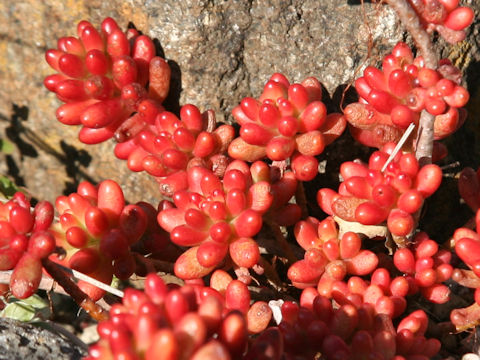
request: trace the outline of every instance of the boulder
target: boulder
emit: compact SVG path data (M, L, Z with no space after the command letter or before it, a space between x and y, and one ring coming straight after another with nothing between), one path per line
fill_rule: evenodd
M55 118L55 110L61 103L42 86L43 77L53 73L44 60L45 51L56 46L56 38L76 34L76 24L84 18L97 27L106 16L114 17L122 28L132 26L157 40L158 52L168 60L173 72L170 94L165 104L168 110L176 112L182 104L193 103L203 110L214 109L219 121L231 121L230 111L246 96L259 96L264 84L273 72L282 72L293 82L299 82L309 76L316 76L325 86L325 97L335 96L333 109L338 106L343 88L354 80L368 64L375 64L405 35L393 11L387 5L333 0L298 0L222 1L166 0L162 1L118 0L107 1L91 0L62 1L6 0L0 3L0 118L0 137L15 144L14 152L0 154L0 174L8 174L20 185L24 186L37 198L53 201L59 194L73 192L81 180L96 182L109 178L120 182L130 202L143 200L155 203L160 200L157 184L146 173L133 174L127 169L126 164L113 156L113 141L88 147L75 139L78 129L60 124ZM465 68L478 57L477 45L474 41L460 53L466 61Z

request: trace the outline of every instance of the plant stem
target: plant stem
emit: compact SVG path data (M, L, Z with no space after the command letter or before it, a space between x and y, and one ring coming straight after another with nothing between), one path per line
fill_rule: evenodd
M82 308L97 321L102 321L108 319L108 314L102 307L98 305L85 293L77 286L75 282L70 279L66 274L58 265L47 258L42 260L42 264L44 268L48 273L74 300Z
M430 39L430 35L424 29L417 15L407 0L387 0L388 4L395 10L401 21L407 30L413 38L417 48L425 61L425 66L429 68L436 69L438 66L438 59L433 47L433 45Z
M149 257L145 257L137 253L134 254L134 255L137 261L144 265L145 266L148 273L152 272L156 272L173 273L174 271L174 263L168 261L160 260Z
M275 286L275 290L281 292L285 290L285 285L272 265L268 261L261 257L259 261L259 265L263 268L265 276L266 276L271 285Z
M276 240L282 251L284 256L285 256L290 264L294 263L298 260L283 234L278 224L272 221L267 221L267 224L270 228L273 234L275 240Z
M407 0L387 0L388 4L394 9L407 30L412 36L417 47L425 62L426 67L434 69L438 68L438 58L435 52L429 35L423 27L417 15ZM421 113L417 135L416 146L416 156L421 166L431 163L433 149L434 133L434 123L435 117L424 110Z
M304 219L308 217L309 212L308 212L306 195L305 193L305 189L302 181L299 181L297 187L295 195L295 199L298 206L300 207L301 211L301 218Z
M119 297L123 297L124 295L123 291L120 290L112 287L102 282L87 275L59 264L56 264L58 267L75 278L89 283L105 291L113 294Z
M48 291L53 291L60 294L67 295L68 295L63 288L56 283L53 279L45 275L43 275L39 284L38 289ZM10 283L10 279L13 272L13 270L8 270L4 271L0 271L0 284L8 284Z
M416 157L419 162L420 167L432 162L432 158L434 137L434 123L435 117L431 114L424 110L423 109L419 122L419 129L417 134L416 145L416 149L415 153Z
M54 292L58 294L70 296L56 281L49 276L43 273L40 283L38 287L39 290L43 290L49 292ZM10 280L13 270L8 270L4 271L0 271L0 284L9 284ZM111 305L103 298L96 303L101 306L106 310L110 310Z

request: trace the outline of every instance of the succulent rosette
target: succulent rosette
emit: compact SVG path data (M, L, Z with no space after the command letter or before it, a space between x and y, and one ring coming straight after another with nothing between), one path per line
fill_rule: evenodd
M424 310L418 310L409 314L395 326L391 319L375 312L370 304L364 304L358 309L351 304L344 304L333 306L331 301L311 288L307 288L302 293L299 304L286 300L281 307L282 318L278 326L269 328L256 338L245 358L249 360L261 358L267 348L273 359L289 358L302 359L313 359L320 355L326 360L345 359L365 359L369 358L382 359L431 359L440 351L441 343L438 339L425 337L429 320Z
M46 62L59 73L47 76L43 83L50 91L55 92L58 98L65 103L58 108L56 114L58 120L67 125L82 125L79 135L80 141L89 144L99 143L112 137L120 126L137 110L144 100L150 100L150 105L162 111L161 102L166 98L169 89L170 75L170 68L163 58L155 56L155 46L150 38L133 29L123 32L112 18L107 18L102 22L100 32L88 22L82 20L77 27L77 37L63 37L59 39L57 49L51 49L46 52Z
M415 223L414 214L422 207L424 199L432 195L438 188L442 180L442 170L436 164L429 164L420 168L414 154L399 152L388 165L384 166L395 147L395 143L386 143L382 149L374 152L370 157L368 164L357 161L344 162L339 170L344 182L340 184L338 192L327 188L320 189L317 194L317 200L323 211L347 221L360 223L364 225L377 225L386 221L389 230L399 243L413 231Z
M333 114L327 115L326 105L321 101L322 93L321 85L315 77L306 78L301 84L291 84L284 75L277 73L270 78L258 100L250 97L244 98L238 106L233 109L232 115L240 126L240 137L235 139L229 146L229 155L234 158L252 162L266 157L275 161L283 161L291 158L291 167L298 180L307 181L312 179L317 175L318 162L315 157L323 152L324 148L340 135L344 131L346 124L345 119L339 114Z
M474 13L472 9L468 7L459 6L459 0L408 0L419 16L425 29L430 33L436 31L447 41L453 44L464 40L466 35L465 30L472 22L474 18Z
M384 58L381 70L371 66L366 67L363 76L355 80L355 87L360 97L359 101L348 105L344 110L344 114L349 124L350 131L356 140L365 145L380 148L387 142L398 142L404 131L411 123L418 125L421 110L425 110L435 116L434 127L434 135L437 140L443 138L457 130L464 122L467 113L462 108L467 102L469 98L469 92L460 84L461 78L460 71L447 59L441 59L439 68L435 70L426 67L422 57L414 58L412 51L405 43L400 42L394 48L391 53Z
M295 236L298 243L305 250L304 259L300 260L292 265L288 271L288 277L294 286L301 288L316 286L323 274L333 280L343 280L347 274L361 276L369 274L373 272L377 266L378 262L378 258L371 250L361 250L362 243L360 238L356 233L350 232L345 233L339 238L338 230L335 222L331 216L321 221L311 217L305 220L299 221L295 227Z
M22 192L17 192L11 199L4 203L0 203L0 270L14 270L10 279L10 289L13 295L21 299L29 297L37 291L42 275L42 259L46 258L55 251L56 246L54 237L50 229L54 216L54 210L52 204L46 201L41 201L32 209L28 198Z
M294 177L288 175L278 179L272 178L271 169L267 164L259 161L254 163L249 167L245 162L237 160L228 165L222 181L210 170L197 166L188 169L188 190L178 191L173 196L173 205L158 214L158 222L170 235L171 239L175 244L188 248L175 262L175 274L183 279L194 279L203 277L222 264L229 257L237 267L251 268L258 263L260 255L258 245L253 238L261 229L264 217L268 217L281 225L292 224L301 217L298 205L287 203L295 192L297 183Z
M55 206L59 214L59 221L52 226L58 248L63 248L63 254L55 255L52 259L68 267L90 276L107 284L111 282L113 275L121 279L127 279L136 271L136 262L131 246L142 240L144 235L148 235L151 227L148 220L148 209L144 204L134 205L126 205L122 189L117 183L111 180L106 180L95 186L87 182L80 183L77 192L66 196L61 196L57 198ZM90 283L83 281L79 281L78 286L94 300L101 298L105 292ZM147 249L158 251L167 244L161 237L151 237L147 244ZM158 247L153 243L158 241Z
M196 106L189 104L182 107L180 111L180 118L170 112L165 111L159 112L154 108L148 108L147 100L135 115L121 126L120 132L128 133L128 138L124 141L117 144L115 148L115 155L119 158L127 161L128 168L133 171L145 171L156 179L160 186L161 193L170 197L177 191L187 188L187 168L192 166L201 165L214 170L217 175L222 176L229 161L225 154L228 146L234 137L234 128L230 125L222 125L214 129L216 124L214 112L210 110L202 114ZM137 121L136 117L143 117L147 120L145 124L141 121Z
M452 277L453 268L451 264L451 252L444 249L440 249L436 241L432 240L424 231L416 234L410 246L405 248L397 249L394 254L393 261L396 268L402 272L409 283L410 288L408 293L413 293L420 291L425 298L434 303L446 303L449 299L450 289L443 283Z
M250 296L247 286L238 280L232 280L227 284L223 294L213 288L201 285L167 286L160 276L152 273L145 278L145 290L126 289L122 302L113 305L110 311L110 318L98 324L99 341L90 347L86 360L120 358L153 360L158 359L189 359L196 360L241 358L248 346L248 334L264 330L270 321L272 313L266 302L257 302L250 306Z

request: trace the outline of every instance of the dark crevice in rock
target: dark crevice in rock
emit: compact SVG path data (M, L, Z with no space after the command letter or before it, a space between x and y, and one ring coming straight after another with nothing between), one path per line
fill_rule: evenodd
M24 336L20 336L19 345L22 346L27 346L30 342L30 340Z

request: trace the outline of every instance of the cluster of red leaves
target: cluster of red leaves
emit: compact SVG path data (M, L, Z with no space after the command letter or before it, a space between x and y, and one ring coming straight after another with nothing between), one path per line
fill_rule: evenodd
M0 270L13 270L10 282L10 289L15 297L24 298L31 296L38 288L42 275L42 259L47 257L54 252L56 246L53 234L48 230L54 218L54 210L52 205L45 201L39 202L32 211L29 200L22 192L18 192L8 201L0 204Z
M330 299L318 294L313 288L306 288L300 298L300 306L291 302L285 302L281 309L283 317L278 327L281 337L275 344L286 353L285 359L312 359L320 353L324 359L351 359L355 360L372 359L394 359L398 360L411 359L425 360L433 357L440 349L440 341L436 339L428 339L424 337L428 323L428 318L424 311L420 310L411 313L400 321L395 329L389 316L376 313L372 305L367 303L357 308L351 304L341 304L334 307ZM278 356L271 359L278 359L282 357Z
M172 205L158 213L158 222L170 235L172 242L183 247L191 247L175 262L175 274L183 279L193 279L202 277L210 273L214 268L227 265L232 261L236 267L251 268L259 262L260 250L253 237L259 232L265 219L284 225L293 225L300 217L300 210L297 204L287 204L296 191L297 182L293 174L286 172L282 177L265 163L258 160L250 166L243 161L237 160L229 164L222 181L211 171L202 167L193 167L188 170L188 189L174 193Z
M217 175L222 176L229 159L224 155L228 146L234 137L234 128L230 125L223 125L213 129L215 125L215 117L213 111L208 111L202 114L195 105L184 105L180 111L180 119L172 113L165 111L158 111L152 104L151 100L146 100L140 104L138 111L119 128L123 134L128 134L126 140L117 144L115 148L115 156L127 161L128 168L133 171L145 171L154 177L160 186L160 191L163 195L171 197L175 192L187 189L188 185L187 169L194 166L202 166L214 170Z
M128 29L125 34L112 18L107 18L102 22L100 32L87 21L81 21L77 27L77 38L71 36L60 38L56 49L51 49L46 52L46 61L58 73L47 77L43 83L49 90L55 92L60 100L66 103L57 109L57 120L68 125L83 125L79 135L80 141L89 144L99 143L112 137L119 128L139 107L143 100L150 99L150 105L162 111L161 102L166 98L170 84L170 69L165 60L155 55L155 46L149 36L141 35L134 29Z
M382 71L369 65L364 71L364 75L355 81L355 87L360 97L359 102L350 104L344 109L344 114L350 126L350 130L355 139L365 145L379 148L388 142L398 142L404 131L412 122L418 125L421 110L425 110L435 116L434 129L435 139L442 139L457 130L464 122L466 114L462 108L467 102L469 98L468 91L460 85L462 77L460 70L453 66L448 59L441 60L438 69L427 68L422 57L414 58L411 49L404 43L398 43L394 48L384 59L382 65Z
M364 225L377 225L386 221L388 229L395 238L396 243L402 243L406 237L414 230L415 224L414 214L422 207L424 199L432 195L439 188L442 178L442 172L439 166L431 163L420 168L417 160L412 153L397 153L391 162L387 164L389 157L393 152L395 143L387 143L382 148L371 155L368 164L357 162L346 162L341 165L340 173L344 180L339 187L338 193L328 188L323 188L318 191L317 200L323 211L330 215L334 215L350 222L358 222Z
M238 280L231 280L227 283L223 282L222 289L217 290L203 285L167 286L157 274L149 274L146 278L144 292L128 288L122 302L112 306L109 320L102 322L97 326L101 341L89 348L88 360L99 359L105 360L115 358L135 360L140 359L152 360L157 359L186 359L203 360L214 359L223 360L240 358L248 346L248 335L265 329L271 319L272 313L266 302L257 302L250 306L250 295L246 285Z
M465 30L472 22L474 18L474 13L471 8L459 6L459 0L408 0L419 16L425 29L430 33L436 31L448 42L453 44L465 39Z
M340 239L338 234L337 225L331 216L321 221L311 217L305 220L299 221L295 226L294 232L297 241L303 249L305 249L304 259L293 264L288 271L288 277L294 286L301 288L313 286L324 286L324 284L343 280L347 274L351 275L360 276L370 274L378 266L378 258L371 250L361 250L362 242L360 238L356 233L348 232L342 235Z
M318 162L315 156L321 154L326 146L336 139L344 131L346 124L344 117L336 113L327 115L326 107L321 100L322 94L321 85L317 79L312 77L306 79L300 84L291 84L284 75L277 73L270 78L258 100L250 97L244 98L238 106L233 109L232 115L240 126L240 137L233 140L228 149L229 155L234 158L252 162L266 157L271 160L280 162L291 158L291 167L297 178L302 181L312 180L317 174Z
M56 261L107 284L111 282L113 275L121 279L127 279L136 271L136 263L134 255L130 247L141 240L149 225L146 205L126 205L122 191L119 185L111 180L106 180L95 186L87 182L82 182L79 186L77 192L69 195L58 197L55 204L59 215L59 221L54 223L51 230L55 236L57 246L63 249L62 253L52 258ZM99 300L106 292L85 281L80 281L77 286L94 300ZM157 251L162 250L167 244L159 236L155 246Z
M165 60L156 56L152 40L132 28L123 33L113 19L106 18L98 31L87 21L78 23L78 37L60 38L57 49L47 51L46 60L59 73L46 77L45 84L64 104L57 110L57 118L66 125L82 125L80 140L90 144L116 137L115 156L125 160L131 171L146 171L159 182L161 193L167 197L157 208L145 203L126 205L121 187L110 179L96 186L83 182L74 194L59 197L55 203L60 219L53 223L53 207L48 203L39 203L32 212L29 201L19 193L0 207L0 270L14 269L11 286L14 295L25 298L36 290L42 272L42 259L48 257L109 284L113 275L126 280L135 272L145 275L152 269L145 264L163 256L174 264L175 274L187 282L186 286L166 285L157 274L147 274L144 291L127 289L122 303L111 306L110 319L99 324L100 341L90 348L88 359L258 359L310 359L320 354L327 359L370 359L421 360L431 358L440 350L439 340L425 338L428 318L421 309L401 318L395 330L391 319L400 317L408 306L406 298L420 291L427 300L438 303L448 302L449 289L442 283L451 277L460 284L475 288L475 303L470 308L454 310L450 317L459 330L477 324L480 318L480 234L465 228L456 230L451 244L467 269L452 269L450 252L442 249L423 232L409 242L415 226L415 218L425 199L439 188L442 174L438 165L427 165L420 168L409 144L386 164L400 136L411 123L418 124L419 113L424 110L435 116L435 135L438 140L455 131L464 121L463 107L468 100L468 92L460 85L461 73L448 60L442 60L438 69L430 69L402 42L384 59L382 71L369 66L355 84L361 100L346 107L343 114L327 114L319 81L312 77L292 85L285 76L276 72L267 83L259 99L245 98L232 112L240 127L239 138L231 125L216 126L214 114L191 105L182 106L179 116L164 110L161 104L169 90L170 70ZM269 327L274 313L265 302L252 303L247 285L252 279L248 270L274 272L273 266L261 257L261 250L255 238L266 222L271 226L294 226L295 239L305 251L303 260L285 260L292 285L304 289L298 305L289 301L283 303L279 325ZM291 202L300 181L310 181L318 174L318 155L344 131L348 120L353 137L365 145L382 148L371 156L369 163L347 162L340 167L343 180L338 192L321 188L317 197L321 208L330 216L322 221L302 214L298 204ZM471 21L471 9L459 7L456 0L411 0L427 29L458 38ZM340 235L334 217L368 226L385 223L399 247L389 259L365 248L360 236L351 230ZM474 211L478 209L480 188L477 173L467 170L460 180L460 191ZM95 300L103 296L103 292L81 281L78 285ZM233 268L239 279L235 281L228 272ZM261 334L252 340L248 334ZM208 275L210 286L203 285ZM266 158L274 164L259 161Z

